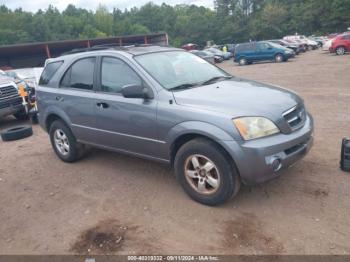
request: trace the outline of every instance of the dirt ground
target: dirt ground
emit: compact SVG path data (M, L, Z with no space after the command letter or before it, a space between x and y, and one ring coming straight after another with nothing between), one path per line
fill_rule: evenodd
M219 65L232 74L282 86L298 92L304 99L307 107L315 119L315 144L310 154L296 165L285 171L280 178L255 187L243 187L237 197L224 205L216 208L203 206L189 199L176 182L170 168L160 164L95 149L86 159L74 164L66 164L57 159L50 146L48 136L38 126L34 126L34 136L23 140L5 143L0 140L0 254L71 254L75 253L114 254L350 254L350 174L339 170L340 143L342 137L350 135L350 55L339 57L318 51L311 51L283 64L266 63L240 67L229 61ZM14 119L8 118L0 122L0 129L16 124Z

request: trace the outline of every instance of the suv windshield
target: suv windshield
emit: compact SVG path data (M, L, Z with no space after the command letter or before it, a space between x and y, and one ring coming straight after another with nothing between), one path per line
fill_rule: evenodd
M141 66L165 88L169 90L174 89L184 89L203 84L207 84L208 80L218 81L227 78L232 77L220 69L195 55L188 52L180 51L170 51L166 52L152 53L135 56L135 58Z

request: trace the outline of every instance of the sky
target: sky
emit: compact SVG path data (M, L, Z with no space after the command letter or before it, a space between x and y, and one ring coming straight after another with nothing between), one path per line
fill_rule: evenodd
M34 12L40 9L46 9L50 4L56 7L61 11L66 8L68 4L72 4L79 7L91 10L95 10L100 3L106 6L112 11L114 7L123 10L126 8L130 8L135 6L140 7L151 0L96 0L33 0L0 0L0 5L5 5L10 8L13 9L21 7L23 10L28 11ZM170 5L183 4L194 4L199 6L203 6L213 8L213 0L152 0L152 2L156 4L160 4L164 2Z

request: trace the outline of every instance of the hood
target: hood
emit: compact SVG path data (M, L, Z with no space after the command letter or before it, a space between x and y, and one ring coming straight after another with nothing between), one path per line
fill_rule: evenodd
M176 103L180 105L193 107L205 110L214 111L226 114L233 118L235 117L248 116L262 116L270 118L272 120L276 120L280 119L283 113L295 106L302 103L301 98L294 93L281 88L256 82L238 78L234 78L232 79L223 81L213 84L180 91L173 92Z
M0 85L15 85L14 83L14 79L12 77L6 76L0 76Z

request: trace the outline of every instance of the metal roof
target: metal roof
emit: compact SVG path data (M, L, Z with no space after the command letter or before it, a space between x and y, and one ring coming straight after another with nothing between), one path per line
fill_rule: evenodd
M0 58L3 57L24 56L29 56L33 55L40 54L47 52L47 47L51 55L60 54L76 48L81 48L104 44L115 44L124 45L138 43L154 43L158 41L158 38L167 37L166 33L162 32L157 33L138 35L118 36L114 37L102 38L82 39L76 40L70 40L54 41L46 42L26 43L22 44L6 45L0 46Z

